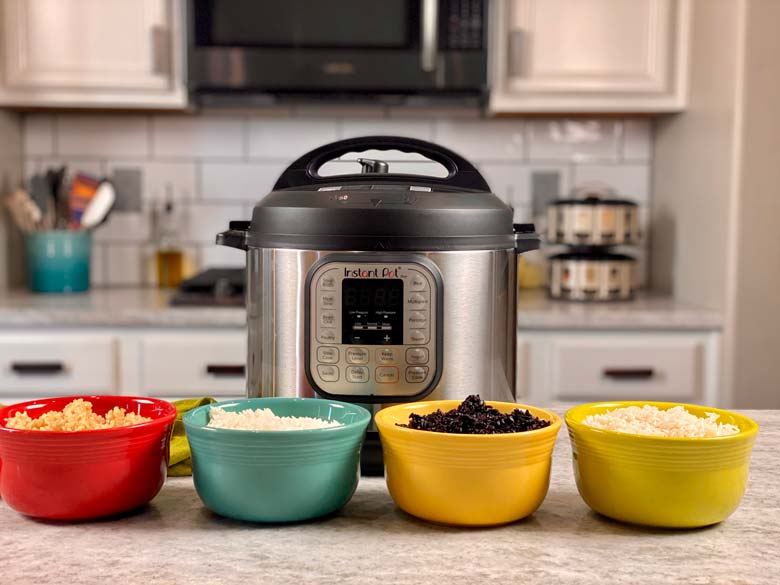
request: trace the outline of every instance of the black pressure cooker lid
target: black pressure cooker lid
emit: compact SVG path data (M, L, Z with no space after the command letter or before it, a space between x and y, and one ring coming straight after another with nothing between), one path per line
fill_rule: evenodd
M231 222L231 231L221 235L218 243L236 245L240 232L244 232L243 247L330 250L383 250L394 251L502 249L515 247L520 251L538 248L538 239L532 225L512 226L513 210L493 194L482 176L473 165L452 151L431 143L415 139L385 136L372 136L338 141L311 151L294 162L282 173L273 190L254 207L251 223ZM317 172L323 164L349 152L390 149L418 153L443 165L449 173L445 178L392 173L392 164L379 161L363 161L364 173L324 177Z

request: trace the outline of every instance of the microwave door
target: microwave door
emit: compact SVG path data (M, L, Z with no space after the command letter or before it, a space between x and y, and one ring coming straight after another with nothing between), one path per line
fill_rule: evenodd
M191 0L189 62L191 84L196 91L210 92L325 93L421 93L451 89L480 89L485 85L486 69L483 48L470 48L468 56L461 50L449 50L447 35L453 28L453 10L483 14L483 0L383 0L379 2L360 0L287 0L283 2L259 2L255 0Z

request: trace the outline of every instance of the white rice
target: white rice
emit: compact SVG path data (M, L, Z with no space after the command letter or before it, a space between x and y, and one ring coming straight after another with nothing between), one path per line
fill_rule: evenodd
M285 417L277 416L269 409L244 410L239 412L226 411L220 407L211 407L208 426L217 428L264 431L277 431L311 429L317 429L344 426L341 423L318 418L289 416Z
M739 428L732 424L716 422L720 415L708 412L705 417L699 417L689 412L683 406L676 406L666 410L661 410L654 406L645 405L641 407L635 406L614 409L603 414L590 415L585 418L583 423L596 428L633 434L667 437L692 438L714 437L732 435L739 432Z

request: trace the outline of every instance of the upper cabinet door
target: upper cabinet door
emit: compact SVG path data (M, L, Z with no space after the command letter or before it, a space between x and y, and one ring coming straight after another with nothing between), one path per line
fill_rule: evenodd
M3 0L2 39L3 88L0 101L22 105L36 105L142 107L181 107L186 101L183 74L183 0Z
M689 5L689 0L496 0L492 24L491 56L492 78L491 109L495 112L648 112L676 111L684 109Z

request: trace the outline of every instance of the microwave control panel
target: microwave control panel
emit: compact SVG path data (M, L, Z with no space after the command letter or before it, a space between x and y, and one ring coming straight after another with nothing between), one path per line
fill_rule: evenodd
M431 391L440 377L442 348L440 339L442 286L441 276L436 266L423 258L417 261L388 262L327 260L314 267L308 278L306 364L309 381L316 392L325 397L359 400L366 402L386 402L421 398Z

